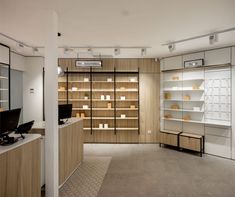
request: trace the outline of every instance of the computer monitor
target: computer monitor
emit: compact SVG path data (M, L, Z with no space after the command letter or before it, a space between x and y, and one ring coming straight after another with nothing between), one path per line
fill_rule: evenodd
M61 104L63 105L59 105L58 108L58 116L59 124L64 124L63 119L66 119L71 118L72 114L72 104Z
M19 109L15 109L6 111L0 112L0 135L5 134L5 133L8 134L12 132L17 128L20 116L21 111L20 107Z

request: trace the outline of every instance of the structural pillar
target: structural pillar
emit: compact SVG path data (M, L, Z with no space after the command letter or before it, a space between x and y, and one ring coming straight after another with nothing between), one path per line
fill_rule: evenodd
M46 25L46 32L45 55L45 175L46 197L59 197L58 186L58 95L57 91L58 81L57 69L58 53L58 49L57 36L58 28L57 15L55 11L50 11L47 18Z

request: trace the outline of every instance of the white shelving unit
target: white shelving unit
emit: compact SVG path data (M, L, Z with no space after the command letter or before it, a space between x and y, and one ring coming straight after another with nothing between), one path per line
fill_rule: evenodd
M189 70L185 69L175 71L163 72L162 71L161 78L161 130L167 130L180 131L198 134L205 134L205 126L215 126L230 127L231 125L231 74L231 67L226 67L224 68L210 68Z
M10 78L9 73L10 65L9 65L5 63L1 63L0 61L0 111L8 110L10 106L10 102L9 95L10 97L9 88L9 82Z

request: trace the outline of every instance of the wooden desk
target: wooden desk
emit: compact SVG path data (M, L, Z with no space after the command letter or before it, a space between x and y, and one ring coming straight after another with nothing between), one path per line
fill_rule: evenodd
M7 146L0 146L0 197L41 197L40 174L40 157L41 159L40 153L41 149L40 142L40 135L36 134L26 134L24 140L20 140L14 144Z
M72 174L77 168L79 166L83 159L83 120L79 118L71 118L67 123L63 125L59 125L59 185L61 186ZM45 123L43 122L38 122L33 126L32 133L39 133L43 135L45 135Z

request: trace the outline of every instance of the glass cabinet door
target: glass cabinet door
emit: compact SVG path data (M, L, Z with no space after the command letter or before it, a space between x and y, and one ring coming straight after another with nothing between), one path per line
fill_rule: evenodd
M9 108L9 66L4 64L1 64L0 62L0 111L8 110Z

